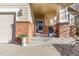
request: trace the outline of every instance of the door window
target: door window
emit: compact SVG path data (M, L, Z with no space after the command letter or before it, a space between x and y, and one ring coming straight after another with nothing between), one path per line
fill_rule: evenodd
M37 21L37 31L43 30L43 21Z

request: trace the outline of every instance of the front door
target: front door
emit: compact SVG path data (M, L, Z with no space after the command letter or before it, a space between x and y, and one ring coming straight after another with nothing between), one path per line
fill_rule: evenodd
M37 21L36 24L37 22L36 27L36 31L39 32L43 32L43 21Z

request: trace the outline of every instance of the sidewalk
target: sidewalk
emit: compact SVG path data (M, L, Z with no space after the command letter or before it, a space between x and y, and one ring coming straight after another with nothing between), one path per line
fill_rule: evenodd
M0 44L0 56L60 56L59 52L52 46L49 47L45 46L41 45L43 46L33 47L21 47L17 45L9 44Z

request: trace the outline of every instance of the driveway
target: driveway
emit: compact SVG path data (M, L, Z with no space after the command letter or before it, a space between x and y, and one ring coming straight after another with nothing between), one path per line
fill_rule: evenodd
M40 46L35 47L37 46L27 47L22 47L18 45L10 44L0 44L0 56L60 56L59 52L52 46L47 47L49 46L42 46L44 45Z

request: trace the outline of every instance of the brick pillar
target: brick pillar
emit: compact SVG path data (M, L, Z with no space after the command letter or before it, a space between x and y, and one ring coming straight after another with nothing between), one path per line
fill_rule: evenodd
M67 23L59 23L57 24L56 25L56 29L57 37L69 37L69 24Z
M72 37L76 36L76 26L70 26L70 31L69 35Z
M32 37L34 34L34 24L30 23L29 24L29 30L28 28L29 32L28 36L29 36L28 42L31 42Z
M60 13L61 7L59 3L57 6L56 14L57 16L56 27L56 33L58 38L60 34L59 35L60 25L59 23L60 19Z
M50 26L44 26L43 32L44 30L44 36L48 36L48 27Z
M29 23L31 22L23 21L17 21L16 24L16 37L20 34L24 33L25 34L26 34L28 38L27 41L27 42L31 42L32 37L31 39L32 35L33 37L34 32L34 28L33 24Z
M56 26L56 37L59 37L59 29L60 31L59 27L61 27L59 25L61 24L57 23Z
M67 23L60 23L59 26L59 37L69 37L69 24Z

